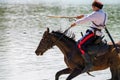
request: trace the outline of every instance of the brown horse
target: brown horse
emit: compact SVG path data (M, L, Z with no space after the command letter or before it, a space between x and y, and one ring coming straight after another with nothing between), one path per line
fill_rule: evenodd
M68 67L62 70L57 72L55 76L55 80L59 80L60 75L65 74L70 74L67 78L66 80L70 80L79 75L85 67L85 62L81 55L81 54L76 46L76 44L75 40L72 40L74 39L67 36L61 32L51 32L50 34L49 29L48 27L47 31L45 31L38 47L35 52L36 54L36 55L40 56L38 55L43 55L44 52L51 48L55 45L61 50L64 56L64 60L67 66ZM93 65L94 65L90 71L90 72L92 71L103 70L109 67L110 67L110 69L112 77L110 80L120 80L120 56L116 51L112 43L108 43L109 47L108 51L103 55L98 57L97 58L93 60ZM116 45L117 45L119 49L120 47L120 42L117 42Z

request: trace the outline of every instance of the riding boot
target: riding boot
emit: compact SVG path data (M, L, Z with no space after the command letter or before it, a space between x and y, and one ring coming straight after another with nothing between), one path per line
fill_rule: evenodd
M90 70L93 65L89 55L86 53L82 55L82 56L85 61L85 67L81 73L88 72L86 71Z

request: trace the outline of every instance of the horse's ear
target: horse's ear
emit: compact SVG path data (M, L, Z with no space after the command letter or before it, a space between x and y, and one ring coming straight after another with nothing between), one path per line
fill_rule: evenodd
M47 31L49 34L49 30L50 31L48 27L47 26Z

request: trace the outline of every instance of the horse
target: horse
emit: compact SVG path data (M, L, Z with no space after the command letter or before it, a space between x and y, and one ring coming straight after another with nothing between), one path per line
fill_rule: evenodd
M55 75L55 80L59 80L59 77L64 74L69 74L67 78L65 79L67 80L71 80L77 76L81 74L82 74L82 70L85 68L85 62L81 55L80 51L79 50L76 45L77 43L74 39L74 35L70 37L71 36L68 36L62 32L58 31L54 31L50 32L48 27L47 29L44 33L42 38L35 52L37 56L42 55L49 49L50 49L54 46L56 45L62 52L64 56L64 60L67 66L65 69L58 71ZM117 53L115 47L114 49L114 45L110 42L106 44L109 46L109 47L107 51L106 50L105 54L101 55L102 56L96 57L93 61L93 66L88 72L96 71L100 70L104 70L105 69L110 68L111 75L111 79L108 80L120 80L120 54ZM116 44L119 50L120 46L120 41L116 42Z

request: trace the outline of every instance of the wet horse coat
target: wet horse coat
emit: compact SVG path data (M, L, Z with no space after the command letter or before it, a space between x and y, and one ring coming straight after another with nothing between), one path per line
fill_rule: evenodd
M70 74L67 78L66 80L70 80L79 75L79 73L80 75L83 69L84 69L85 65L84 59L82 58L78 49L76 46L76 41L71 38L60 32L51 32L50 34L49 29L46 30L48 31L45 31L38 47L35 52L37 56L38 55L43 55L44 52L56 45L62 52L64 56L64 60L67 66L68 67L62 70L57 72L55 78L55 80L59 80L59 76L63 74ZM109 50L104 55L100 56L93 60L93 65L94 65L90 71L104 70L105 69L109 67L110 67L111 74L112 76L111 80L120 80L120 55L116 53L115 49L113 45L114 44L108 43L109 47ZM119 48L120 46L120 42L118 42L116 43ZM60 38L62 35L63 37L60 39ZM58 40L59 38L60 40Z

